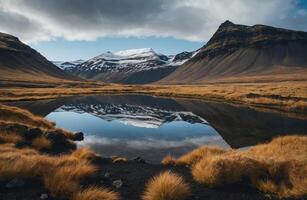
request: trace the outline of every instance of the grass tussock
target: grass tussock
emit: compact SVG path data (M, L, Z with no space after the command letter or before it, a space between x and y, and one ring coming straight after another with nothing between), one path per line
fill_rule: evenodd
M214 187L229 184L239 183L248 184L266 193L273 193L280 197L295 197L299 198L307 195L307 136L286 136L277 138L266 144L257 145L247 150L242 151L238 150L230 150L221 154L208 154L195 163L191 166L192 174L195 180L199 183ZM199 151L194 151L193 155Z
M74 196L73 200L110 200L119 200L120 198L118 194L112 191L108 190L104 188L95 187L91 187L79 192Z
M79 156L81 152L86 152L89 150L79 150L70 154L59 156L50 156L41 154L37 151L29 148L19 149L15 148L13 144L2 144L0 147L0 181L8 181L14 178L31 179L33 178L40 179L53 196L57 198L72 198L80 189L80 182L86 178L93 176L97 170L96 167L89 162L91 156Z
M177 159L173 158L174 157L167 156L163 159L162 164L171 164L186 165L191 166L193 165L203 158L209 156L216 155L220 155L226 152L227 150L218 147L212 146L202 146L182 156Z
M19 107L8 106L1 104L0 105L0 119L1 121L12 122L16 122L33 126L38 127L50 129L48 128L54 128L55 124L49 121L48 121L41 117L33 115L32 113L23 109L17 108Z
M9 133L3 133L3 131L0 135L0 143L19 143L23 141L23 138L19 135L15 133L7 134Z
M97 154L93 152L88 148L81 148L79 149L78 149L72 153L72 156L76 157L76 158L85 160L90 161L94 161L101 158L102 157Z
M32 142L31 146L35 148L35 149L42 150L50 150L52 149L52 145L51 141L47 139L44 137L37 137L39 138L34 138L32 141Z
M44 88L35 87L27 88L6 88L4 87L0 89L0 101L36 100L37 99L47 99L66 96L85 94L99 94L130 93L147 94L161 96L182 97L219 100L236 103L252 105L271 108L278 108L278 110L291 111L304 114L307 109L307 84L306 80L294 81L286 81L276 80L271 77L260 82L252 80L250 76L245 80L237 80L233 83L230 79L226 85L223 81L213 84L205 83L194 85L140 85L136 86L132 85L87 83L67 85L60 85L57 87L52 86ZM301 73L299 77L302 77Z
M173 173L169 171L166 171L152 178L148 183L146 187L145 192L142 197L143 200L183 200L188 198L190 194L190 188L189 186L180 175Z
M176 158L172 157L174 156L168 155L166 156L165 156L161 162L163 165L175 165L176 163Z

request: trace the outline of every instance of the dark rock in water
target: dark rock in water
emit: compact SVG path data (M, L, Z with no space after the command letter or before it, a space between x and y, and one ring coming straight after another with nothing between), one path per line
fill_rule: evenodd
M123 183L124 182L120 179L118 180L113 181L112 185L116 188L118 189L122 187Z
M40 199L48 199L49 195L46 193L42 194L41 193Z
M82 132L78 132L76 133L75 133L72 139L72 140L77 141L82 141L84 138L84 133Z
M50 131L52 132L47 132L45 135L46 138L56 144L60 144L65 142L66 140L65 134L64 136L63 134L56 131Z
M15 188L21 187L25 184L23 180L18 178L15 178L11 180L11 181L6 184L6 188L10 189Z
M144 163L145 165L146 161L140 157L138 157L132 160L135 162L140 163Z
M41 129L37 128L29 128L28 130L23 133L24 138L30 140L31 140L38 137L42 136L43 133L42 133Z

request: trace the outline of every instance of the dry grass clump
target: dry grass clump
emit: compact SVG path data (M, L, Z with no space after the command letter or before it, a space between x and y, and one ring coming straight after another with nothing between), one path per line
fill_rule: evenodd
M55 124L42 118L43 117L36 116L31 113L30 112L23 109L17 108L19 107L8 106L1 104L0 105L0 120L3 121L13 122L17 122L33 126L45 128L54 128Z
M85 152L89 150L79 150L78 152L66 155L58 156L53 156L43 155L36 151L29 148L19 149L15 148L13 144L2 144L0 147L0 181L8 181L14 178L21 178L25 179L30 178L35 178L40 179L53 196L57 198L72 198L80 189L79 185L80 181L95 174L97 168L87 160L89 156L81 157L75 156L80 154L80 152Z
M243 182L253 183L256 180L260 179L266 175L266 170L265 166L261 163L253 159L244 156L238 155L231 155L225 156L221 155L223 156L218 156L206 157L201 160L197 163L195 165L192 169L192 174L194 178L197 182L211 186L217 186L227 184Z
M50 141L44 137L37 137L39 138L34 138L32 141L31 146L35 148L35 149L42 150L48 150L52 149L52 145L51 141Z
M219 147L211 146L202 146L180 157L176 160L176 164L184 165L188 165L190 166L196 163L203 158L208 156L219 155L223 154L227 152L228 151Z
M165 156L161 162L163 165L175 165L176 163L176 158L172 157L174 156L168 155L166 156Z
M128 159L124 157L116 156L112 156L110 157L113 163L123 163L128 161Z
M91 187L79 192L74 196L73 200L119 200L120 198L118 194L112 191L108 190L104 188L96 187Z
M72 156L76 157L76 158L85 160L89 161L93 161L97 160L101 158L102 157L97 154L91 151L90 149L86 148L81 148L79 149L78 149L72 153Z
M56 168L51 171L52 172L45 175L44 174L43 180L45 187L56 197L61 197L63 196L68 197L72 197L74 194L79 188L79 184L80 180L91 175L95 173L96 169L96 168L88 163L84 162L79 162L76 164L68 165Z
M187 199L190 194L190 188L189 186L180 175L173 173L169 171L166 171L152 178L147 184L145 192L142 197L143 200L182 200Z
M11 134L0 132L0 143L15 143L15 144L20 142L23 141L23 137L22 137L19 135L15 133L11 133Z
M257 145L245 151L235 150L229 151L226 153L206 156L201 159L192 166L191 167L193 177L197 182L211 186L215 186L236 183L246 183L267 193L272 193L282 197L302 197L307 195L307 136L286 136L274 139L272 142L265 144Z

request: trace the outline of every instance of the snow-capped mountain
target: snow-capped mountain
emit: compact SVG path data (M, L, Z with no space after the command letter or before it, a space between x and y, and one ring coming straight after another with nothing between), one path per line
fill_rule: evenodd
M151 128L157 128L166 123L174 121L184 121L190 123L198 123L209 124L206 120L199 116L191 112L183 111L176 111L161 109L153 107L141 105L123 104L113 104L105 103L103 104L68 104L62 106L55 111L59 112L64 111L69 111L79 113L88 113L107 121L111 121L115 120L121 123L127 124L138 127Z
M62 69L69 72L70 71L78 65L79 65L85 61L81 59L73 61L52 61L53 64Z
M172 56L168 56L157 53L152 48L145 48L141 49L132 49L113 53L109 51L83 62L76 62L54 63L58 66L67 71L83 78L95 80L101 80L107 82L136 83L147 83L159 80L175 70L179 66L191 58L194 54L194 52L185 52Z
M89 60L83 63L78 66L77 71L93 71L97 73L102 72L127 72L125 73L142 71L160 67L162 67L169 63L170 58L164 55L155 53L153 49L147 48L145 49L136 49L121 51L115 53L109 52L104 53Z

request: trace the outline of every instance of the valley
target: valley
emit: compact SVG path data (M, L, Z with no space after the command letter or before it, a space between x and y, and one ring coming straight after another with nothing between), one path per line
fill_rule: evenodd
M116 51L106 51L86 59L66 60L49 60L13 35L0 32L0 199L97 200L141 199L146 200L249 199L253 200L286 199L306 199L307 145L306 139L307 127L307 32L291 30L256 24L251 26L235 24L227 20L219 26L211 38L201 48L170 55L157 52L152 48L139 48Z

